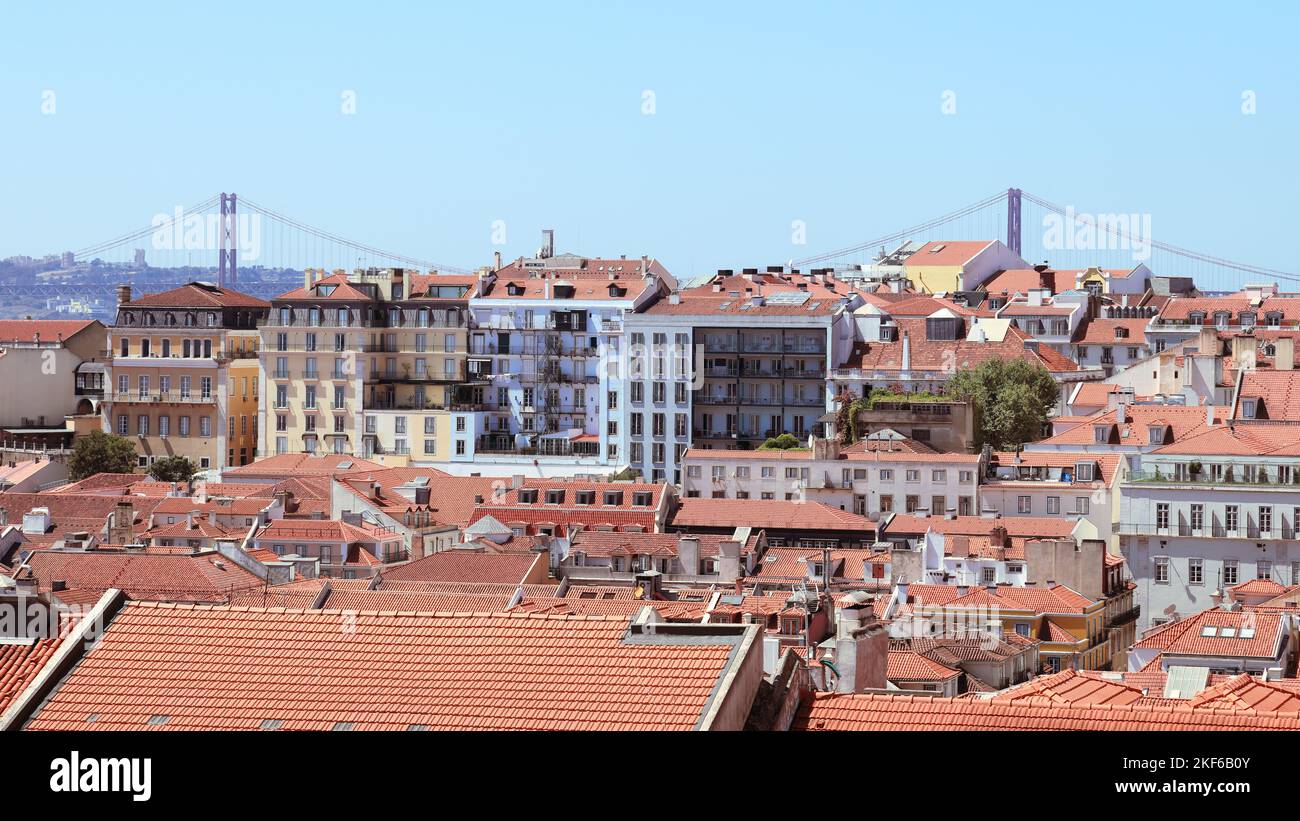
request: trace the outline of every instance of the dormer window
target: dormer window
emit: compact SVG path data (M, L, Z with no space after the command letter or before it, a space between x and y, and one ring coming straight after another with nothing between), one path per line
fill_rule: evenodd
M518 493L518 499L521 504L535 504L538 499L538 491L535 489L520 489Z
M1241 403L1242 414L1242 418L1247 419L1252 419L1256 418L1257 404L1257 400L1253 398L1248 399L1243 399Z
M509 282L506 289L509 296L521 296L524 292L523 286L513 282Z
M1205 315L1203 312L1193 312L1189 314L1189 323L1193 325L1204 325Z
M634 493L633 502L635 506L647 507L651 505L652 497L651 492L639 491Z
M1230 319L1230 314L1227 312L1216 312L1214 316L1214 322L1216 327L1221 328L1225 328L1229 325Z
M1094 463L1086 462L1081 462L1075 464L1075 471L1076 481L1083 482L1090 482L1095 480L1095 467Z
M584 506L594 504L595 496L594 491L585 490L575 492L575 504Z
M559 505L564 503L565 491L561 489L555 489L546 491L546 504Z
M1277 328L1281 326L1282 315L1281 312L1271 311L1265 314L1265 323L1268 328Z
M1167 441L1168 426L1164 425L1150 425L1148 428L1149 441L1153 444L1165 444Z
M1094 443L1104 444L1109 442L1112 434L1113 426L1103 424L1094 426Z
M1124 327L1116 327L1115 330L1115 339L1124 339L1128 338L1129 334L1129 330Z
M623 492L611 490L604 493L604 505L621 506L623 501Z
M1244 328L1255 327L1257 314L1251 312L1244 312L1240 314L1240 325Z

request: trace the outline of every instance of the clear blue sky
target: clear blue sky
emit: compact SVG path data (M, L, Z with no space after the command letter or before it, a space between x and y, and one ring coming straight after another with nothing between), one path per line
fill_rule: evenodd
M761 265L847 245L938 215L1012 185L1082 210L1150 212L1156 238L1227 257L1294 271L1292 206L1300 176L1300 68L1295 41L1300 15L1295 4L1013 3L460 3L436 5L379 2L284 6L279 3L29 3L0 6L0 164L0 256L77 248L147 224L153 214L232 190L299 219L381 247L466 267L490 261L492 221L506 221L506 258L536 249L541 227L556 227L559 248L589 254L653 254L681 275L729 265ZM791 246L791 221L807 223L807 246ZM343 91L356 92L356 115L340 113ZM42 114L42 92L55 91L56 114ZM1256 93L1256 114L1242 114L1242 92ZM957 114L942 113L942 94L955 92ZM641 113L645 90L655 92L655 114Z

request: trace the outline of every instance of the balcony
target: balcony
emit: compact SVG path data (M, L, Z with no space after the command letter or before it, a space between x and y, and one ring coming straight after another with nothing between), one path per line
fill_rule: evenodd
M1268 540L1291 540L1296 538L1296 529L1293 525L1275 524L1268 529L1249 524L1232 529L1214 522L1195 527L1186 522L1175 522L1163 527L1153 523L1121 522L1118 526L1118 532L1123 535L1141 535L1163 537L1171 536L1197 538Z
M1215 478L1208 473L1202 472L1195 475L1185 474L1181 476L1164 474L1160 472L1141 472L1129 474L1124 483L1174 485L1191 485L1220 488L1242 487L1247 488L1276 488L1284 491L1289 485L1300 486L1300 469L1293 469L1290 483L1278 481L1276 473L1268 476L1257 475L1254 479L1247 480L1230 473L1222 478Z
M208 395L173 392L140 394L141 393L117 393L113 401L122 403L145 404L167 403L182 404L210 404L216 401L213 395Z

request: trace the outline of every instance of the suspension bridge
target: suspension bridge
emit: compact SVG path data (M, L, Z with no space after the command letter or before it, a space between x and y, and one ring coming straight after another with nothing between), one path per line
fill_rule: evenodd
M74 297L94 304L94 314L112 316L114 287L130 282L138 293L162 291L194 280L207 280L267 299L298 286L305 268L341 269L399 267L468 274L469 269L356 241L336 232L313 226L245 197L222 192L190 206L156 214L147 225L62 255L60 264L23 281L0 282L0 298L11 304L33 305L42 298L49 303ZM1001 239L1031 265L1044 262L1058 269L1096 267L1130 269L1142 263L1158 276L1190 277L1203 292L1233 292L1246 282L1300 282L1300 274L1221 258L1152 239L1149 214L1084 214L1013 187L947 213L880 236L794 261L799 269L870 263L906 241Z
M1278 283L1281 290L1288 290L1284 282L1300 282L1300 274L1218 257L1155 240L1151 234L1151 215L1139 213L1086 213L1012 187L948 213L870 240L793 261L797 268L869 264L909 239L917 242L1000 239L1031 265L1045 263L1058 270L1094 267L1129 270L1142 263L1157 276L1190 277L1202 293L1234 292L1247 282Z

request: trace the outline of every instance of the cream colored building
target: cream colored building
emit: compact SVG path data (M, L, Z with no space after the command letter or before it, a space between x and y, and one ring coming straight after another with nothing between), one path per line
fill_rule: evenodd
M259 418L261 454L324 452L355 455L395 466L448 462L452 436L451 409L467 399L467 294L475 285L475 277L415 273L401 269L365 269L353 273L307 270L303 287L274 298L270 315L262 330L261 374L268 393Z
M119 286L117 323L109 332L110 369L103 414L106 430L134 439L141 471L158 458L176 455L187 457L204 471L245 464L255 457L260 376L257 370L258 326L271 307L266 301L206 283L195 283L132 300L130 286Z

